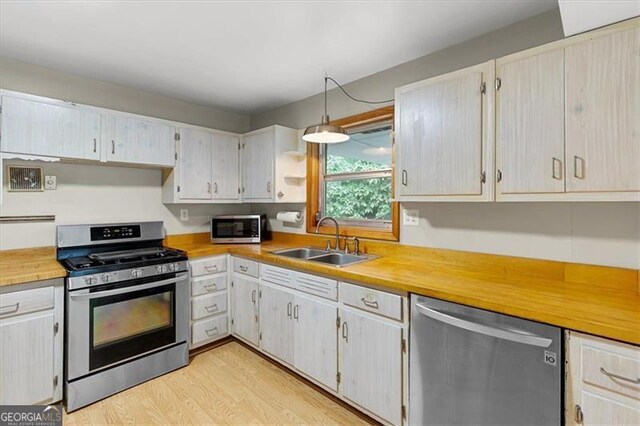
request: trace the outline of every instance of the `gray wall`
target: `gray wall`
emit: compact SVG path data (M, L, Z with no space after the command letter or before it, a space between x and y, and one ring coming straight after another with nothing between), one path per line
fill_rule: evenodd
M0 88L64 100L121 111L149 116L233 132L245 132L249 130L250 116L227 112L214 108L190 103L121 85L75 75L40 66L7 59L0 59Z
M370 100L381 100L394 98L394 88L441 74L470 66L515 52L564 38L559 10L557 9L462 43L383 71L345 85L345 89L355 97ZM273 124L277 124L297 128L303 128L320 121L323 110L323 94L316 95L267 112L251 116L251 129L257 129ZM375 109L381 107L357 103L347 98L335 87L328 94L329 115L335 119ZM323 76L318 76L319 84Z

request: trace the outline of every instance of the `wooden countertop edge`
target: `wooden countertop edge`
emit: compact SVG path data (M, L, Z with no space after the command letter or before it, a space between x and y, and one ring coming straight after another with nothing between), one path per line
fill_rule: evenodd
M67 274L65 269L58 262L55 258L55 247L51 246L40 247L0 251L0 287L4 287L23 284L31 282L65 277Z

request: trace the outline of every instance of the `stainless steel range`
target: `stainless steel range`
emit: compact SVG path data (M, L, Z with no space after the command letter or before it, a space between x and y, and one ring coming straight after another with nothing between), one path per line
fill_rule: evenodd
M188 361L189 305L188 268L186 255L180 251L162 247L164 234L162 221L115 224L58 226L57 231L57 258L68 271L66 282L65 387L65 406L69 412L140 383L186 365Z

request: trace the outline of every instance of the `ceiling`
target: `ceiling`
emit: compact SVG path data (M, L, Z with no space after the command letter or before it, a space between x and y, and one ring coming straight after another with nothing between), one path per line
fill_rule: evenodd
M0 55L5 57L145 90L196 103L248 114L267 110L322 92L325 71L342 83L347 83L557 7L557 0L449 1L404 2L298 1L211 2L164 1L85 2L61 1L10 1L0 0Z

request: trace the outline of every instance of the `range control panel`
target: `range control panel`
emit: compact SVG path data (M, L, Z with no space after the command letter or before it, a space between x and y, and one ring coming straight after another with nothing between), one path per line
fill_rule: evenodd
M111 240L118 239L139 238L141 235L140 225L117 225L115 226L107 226L91 227L90 230L91 241Z

